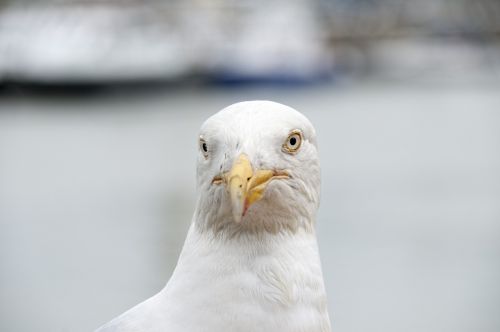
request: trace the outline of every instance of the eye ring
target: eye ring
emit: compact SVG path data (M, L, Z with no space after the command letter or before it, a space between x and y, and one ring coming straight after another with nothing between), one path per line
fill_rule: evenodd
M287 138L284 142L282 146L282 150L287 153L292 154L298 153L297 152L301 146L303 138L302 132L300 130L296 129L290 132Z
M199 138L199 148L205 159L207 159L209 155L209 150L208 145L205 139L201 136Z

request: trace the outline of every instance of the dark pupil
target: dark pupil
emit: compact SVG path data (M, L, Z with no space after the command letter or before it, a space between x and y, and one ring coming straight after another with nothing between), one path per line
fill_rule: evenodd
M208 152L207 145L208 144L204 143L202 144L202 148L204 152Z
M290 143L292 146L296 144L297 141L295 137L291 137L293 138L290 138Z

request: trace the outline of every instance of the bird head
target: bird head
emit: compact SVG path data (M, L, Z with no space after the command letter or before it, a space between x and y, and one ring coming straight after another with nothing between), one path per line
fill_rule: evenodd
M270 101L249 101L233 104L220 111L205 121L201 128L199 138L199 154L197 166L197 183L199 194L196 212L196 220L201 227L212 228L216 231L227 229L236 232L278 232L282 230L296 231L299 227L311 229L319 203L320 181L320 169L314 128L305 116L290 107Z

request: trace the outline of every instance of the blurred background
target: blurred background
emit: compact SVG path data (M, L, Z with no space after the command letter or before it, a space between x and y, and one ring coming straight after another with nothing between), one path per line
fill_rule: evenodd
M92 1L0 0L0 331L90 331L160 290L172 272L185 237L195 202L195 166L198 128L207 117L231 103L242 100L269 99L287 104L304 113L317 127L323 170L322 204L317 226L333 329L340 332L391 331L500 331L500 2L496 0L429 0L201 1L150 1L126 0Z

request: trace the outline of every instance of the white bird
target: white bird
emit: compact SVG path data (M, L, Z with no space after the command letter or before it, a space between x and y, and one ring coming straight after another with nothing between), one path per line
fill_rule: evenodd
M191 226L176 267L170 280L160 292L99 328L97 332L153 332L288 331L330 331L326 297L315 231L315 218L320 196L320 168L314 127L302 114L287 106L269 101L248 101L234 104L213 115L202 125L199 140L199 155L197 165L197 186L199 194Z

